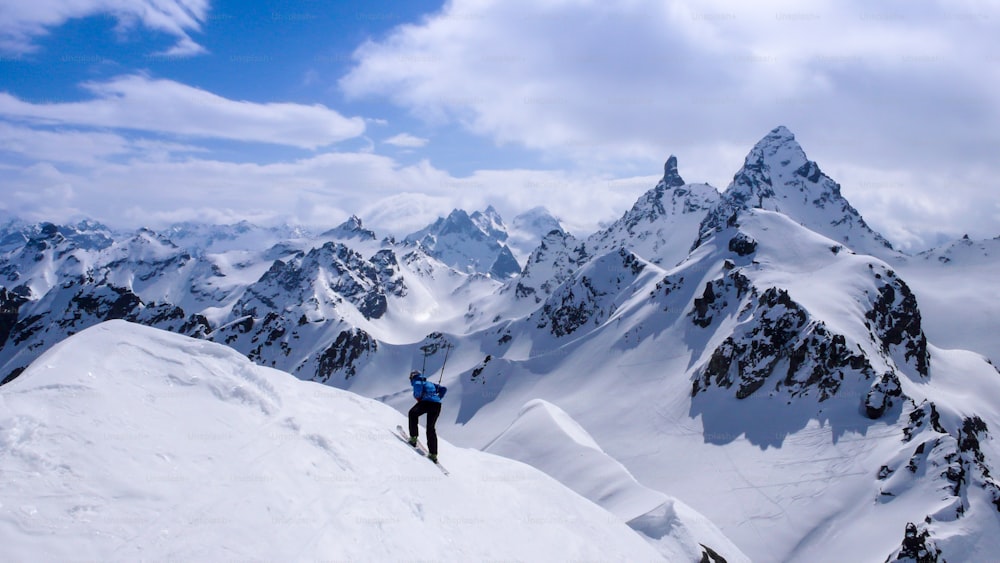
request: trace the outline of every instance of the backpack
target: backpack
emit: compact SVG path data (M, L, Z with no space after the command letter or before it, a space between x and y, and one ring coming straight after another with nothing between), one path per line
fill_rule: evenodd
M420 394L417 398L419 400L428 400L438 402L443 399L447 391L447 387L425 380L422 382Z

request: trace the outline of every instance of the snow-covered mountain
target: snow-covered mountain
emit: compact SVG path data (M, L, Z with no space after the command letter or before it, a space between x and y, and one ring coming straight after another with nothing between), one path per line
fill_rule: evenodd
M355 218L319 235L255 229L231 238L201 226L179 244L172 235L145 230L121 235L92 224L67 227L10 223L0 248L0 376L12 381L33 359L68 336L107 319L121 318L226 344L255 362L377 399L403 412L412 404L404 374L416 367L434 373L451 389L439 426L442 436L465 447L485 448L514 423L519 430L493 446L553 474L579 467L579 478L556 475L562 482L614 510L612 499L593 498L594 473L620 465L613 481L657 507L668 497L704 515L752 560L900 560L921 549L940 560L979 560L999 548L1000 487L994 479L999 452L990 434L1000 425L1000 376L984 355L997 359L999 241L962 241L913 257L895 251L863 219L784 127L778 127L757 143L725 192L682 180L672 156L662 178L611 226L583 239L569 234L546 212L534 209L508 230L494 209L470 214L458 210L403 242L379 236ZM576 451L581 442L558 437L559 446L603 461L576 465L530 454L530 434L586 436L600 447ZM539 244L505 275L490 271L518 232ZM666 510L643 521L651 534L674 516ZM656 548L695 553L672 539Z
M703 240L730 222L740 209L759 208L780 212L811 230L828 237L857 252L883 257L895 255L890 242L869 227L858 212L841 194L839 185L820 170L818 164L809 160L791 132L782 126L774 129L756 144L746 157L743 167L737 172L719 202L707 215L701 225L699 240Z
M404 557L452 561L507 559L542 561L589 558L616 561L656 560L659 554L624 523L531 466L441 442L441 454L451 470L447 477L394 434L395 425L406 424L402 415L377 402L255 365L228 347L113 320L91 328L53 347L20 377L0 390L0 530L5 560L30 561L138 559L177 560L389 560ZM670 531L670 538L687 538L692 532L680 524Z
M504 243L507 239L506 227L496 210L491 206L484 211L477 211L470 215L463 210L455 209L445 218L439 218L431 225L406 237L406 241L416 243L425 249L427 253L453 268L467 272L484 272L497 279L504 280L517 273L521 269L510 249Z
M630 210L609 227L591 236L587 241L591 254L596 255L624 247L663 267L673 267L687 256L691 246L698 237L700 225L705 215L719 200L719 192L708 184L686 184L678 172L677 158L671 155L664 165L664 176L654 187L643 195Z

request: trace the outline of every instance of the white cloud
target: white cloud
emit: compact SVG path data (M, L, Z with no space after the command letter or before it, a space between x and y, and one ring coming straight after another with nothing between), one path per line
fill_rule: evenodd
M579 234L593 232L602 221L613 220L656 182L654 177L613 181L603 177L576 175L558 171L518 170L487 170L459 179L425 161L404 167L392 158L369 153L325 153L302 159L265 164L225 162L208 158L191 147L146 139L133 140L112 134L57 130L40 131L0 123L0 133L21 146L15 153L36 161L28 166L0 165L0 184L5 187L3 208L29 221L68 221L87 216L115 226L158 226L185 219L229 222L243 218L266 223L286 222L328 228L356 213L380 233L402 235L415 231L456 207L472 210L494 204L506 218L540 203L562 217L570 229ZM89 153L66 157L76 147L88 147ZM169 158L180 151L185 158Z
M403 148L420 148L426 145L429 141L428 139L414 136L407 133L400 133L383 141L383 143Z
M110 14L117 18L120 27L126 28L138 25L177 37L177 44L161 54L173 56L189 56L206 52L190 36L190 32L199 32L209 10L209 0L31 0L25 1L14 0L5 2L0 7L0 52L27 53L36 50L33 39L47 33L49 29L60 26L68 20L103 14Z
M747 150L772 127L783 123L795 132L809 155L827 171L852 166L889 173L905 169L914 178L949 178L965 182L968 169L986 167L974 180L986 182L964 192L970 209L996 209L995 178L1000 177L996 131L1000 129L1000 80L995 39L1000 7L985 3L894 3L874 5L863 1L803 3L781 0L748 3L731 0L638 0L604 3L583 0L454 0L424 22L400 26L382 40L366 42L355 51L356 65L339 83L349 97L382 97L432 123L454 123L501 144L511 143L539 151L543 156L571 159L579 170L629 175L655 170L669 153L678 153L685 178L725 188ZM935 182L914 181L904 193L885 191L885 198L905 197L931 202L904 214L913 223L903 228L897 215L904 206L876 205L875 198L854 202L871 223L891 226L915 245L935 237L937 232L1000 233L1000 222L986 214L938 216L928 211L952 197ZM833 175L849 194L848 179Z
M6 153L31 162L42 162L66 164L82 167L97 167L113 159L138 158L156 160L165 160L181 154L206 153L206 149L196 146L144 138L130 139L114 133L57 129L49 130L24 127L0 121L0 154Z
M92 82L82 85L95 96L87 101L38 104L23 101L7 93L0 93L0 116L38 121L51 124L120 128L188 136L281 144L311 149L361 135L366 127L361 118L348 118L325 106L288 103L258 103L232 100L178 82L139 75L119 76L107 82Z

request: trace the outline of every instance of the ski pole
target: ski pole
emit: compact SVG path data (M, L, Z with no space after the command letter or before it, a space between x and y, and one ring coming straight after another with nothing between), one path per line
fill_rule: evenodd
M449 342L446 347L446 352L444 360L442 364L441 370L438 383L440 384L443 379L443 375L445 366L447 361L450 350L452 346Z

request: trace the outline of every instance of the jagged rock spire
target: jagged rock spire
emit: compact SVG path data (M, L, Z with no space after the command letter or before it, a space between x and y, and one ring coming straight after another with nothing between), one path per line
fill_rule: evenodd
M677 157L673 155L670 155L664 166L664 175L661 183L668 187L678 187L683 186L685 182L678 172Z

